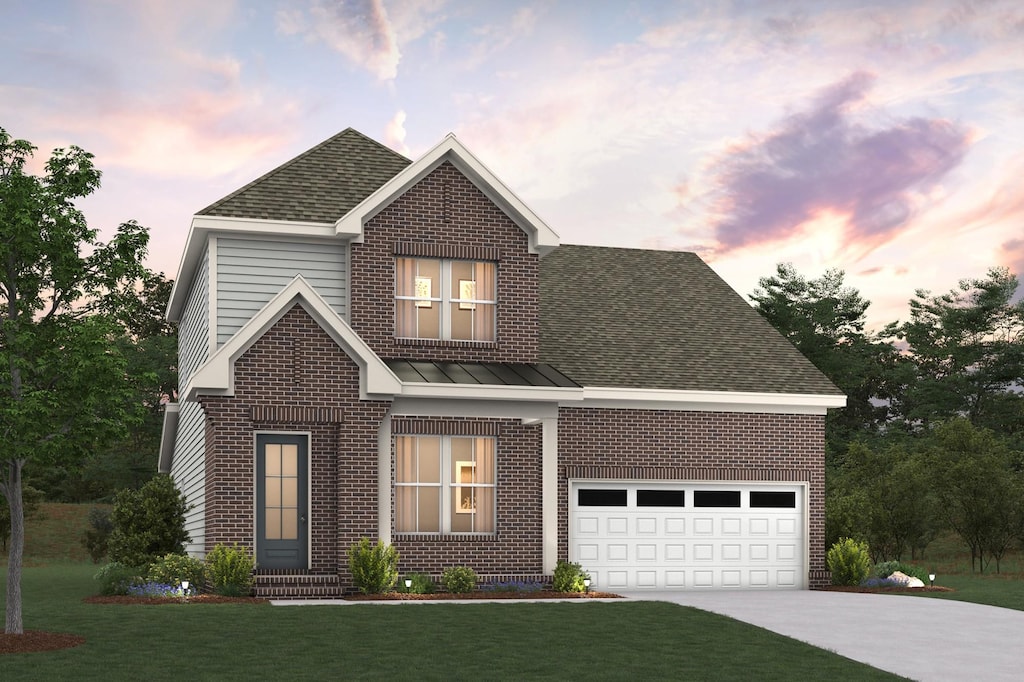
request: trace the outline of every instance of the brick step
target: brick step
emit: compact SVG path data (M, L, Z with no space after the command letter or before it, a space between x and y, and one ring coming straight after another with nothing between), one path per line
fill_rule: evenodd
M343 595L338 575L284 574L259 574L254 575L254 596L269 599L298 599L337 598Z

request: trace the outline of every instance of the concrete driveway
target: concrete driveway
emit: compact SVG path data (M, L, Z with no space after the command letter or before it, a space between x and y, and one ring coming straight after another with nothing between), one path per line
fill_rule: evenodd
M1024 680L1024 612L951 600L904 596L815 591L751 591L682 592L619 591L629 598L672 602L728 616L799 640L890 672L920 681Z

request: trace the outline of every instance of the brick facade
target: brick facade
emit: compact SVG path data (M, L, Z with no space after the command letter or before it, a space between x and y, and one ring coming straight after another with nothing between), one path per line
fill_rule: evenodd
M363 243L351 245L351 326L380 357L431 360L520 362L537 362L539 354L539 256L529 253L527 234L513 222L468 179L449 162L445 162L365 224ZM496 338L494 343L396 340L394 334L395 254L416 254L415 246L427 244L453 249L448 258L480 258L497 255L497 275Z
M760 414L581 408L561 408L559 414L559 484L558 492L559 558L568 555L568 479L620 479L808 482L808 525L809 587L823 587L829 583L824 558L824 417L812 415Z

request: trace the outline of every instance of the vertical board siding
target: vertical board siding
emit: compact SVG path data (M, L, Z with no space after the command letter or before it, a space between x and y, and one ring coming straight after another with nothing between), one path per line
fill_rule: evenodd
M234 334L297 275L302 275L339 315L347 319L347 260L346 245L335 242L308 242L229 238L220 237L217 242L217 344L223 344Z
M208 359L209 333L209 254L208 250L203 253L202 261L197 270L195 281L186 303L179 326L179 386L186 386L194 373Z
M186 522L185 527L189 534L189 538L186 549L189 553L198 556L204 556L205 536L205 419L202 407L199 403L190 401L181 404L175 452L172 468L172 476L178 489L185 494L190 509L186 512Z

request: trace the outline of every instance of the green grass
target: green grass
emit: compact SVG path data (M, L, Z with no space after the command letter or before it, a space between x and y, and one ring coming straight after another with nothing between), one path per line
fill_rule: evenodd
M80 541L89 525L88 516L94 505L110 509L110 505L57 503L42 503L36 513L26 520L25 545L25 557L26 565L53 560L80 562L90 561L90 556ZM7 555L5 551L0 550L0 556L6 566ZM0 496L0 504L6 504L5 500Z
M898 679L891 675L774 633L698 610L657 602L594 603L428 604L277 607L244 604L96 605L82 603L82 598L95 592L92 564L56 563L27 569L23 580L25 628L76 633L86 638L86 644L68 651L5 655L0 665L3 680L108 680L114 677L149 680L282 679L595 679L789 680L802 678L844 680Z

